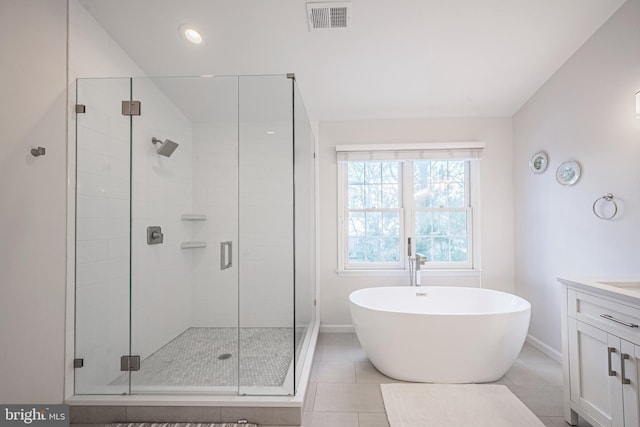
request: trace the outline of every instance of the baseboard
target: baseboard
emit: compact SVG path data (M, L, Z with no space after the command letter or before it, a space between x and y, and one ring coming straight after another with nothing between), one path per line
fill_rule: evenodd
M562 353L556 350L544 343L538 339L530 335L527 335L526 342L527 342L551 358L559 363L562 363Z
M348 324L346 325L325 325L321 324L320 327L320 333L354 333L355 331L353 325Z

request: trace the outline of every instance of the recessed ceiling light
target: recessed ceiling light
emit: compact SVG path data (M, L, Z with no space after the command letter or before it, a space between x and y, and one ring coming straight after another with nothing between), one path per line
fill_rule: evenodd
M202 44L204 40L203 37L198 30L195 29L192 25L188 24L183 24L179 26L179 31L182 36L188 41L194 44Z
M276 133L273 131L267 131L266 133L270 135L272 135Z

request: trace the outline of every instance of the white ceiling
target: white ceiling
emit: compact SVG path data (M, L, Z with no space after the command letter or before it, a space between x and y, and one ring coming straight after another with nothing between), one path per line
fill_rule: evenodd
M257 74L277 74L294 72L311 119L315 121L382 118L472 116L510 116L623 4L621 0L352 0L352 31L309 32L304 0L79 0L121 45L148 75ZM199 46L188 45L178 34L177 27L184 22L201 29L206 44Z

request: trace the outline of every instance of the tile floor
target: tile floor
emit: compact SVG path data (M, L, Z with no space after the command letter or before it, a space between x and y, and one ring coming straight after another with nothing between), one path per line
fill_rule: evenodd
M379 384L384 383L399 382L383 375L372 366L354 334L320 334L315 354L315 359L304 409L302 427L389 427L387 420ZM547 427L568 427L563 418L562 373L561 365L533 347L526 344L512 368L497 383L506 385L516 396L536 414ZM581 419L578 427L591 427L588 423ZM99 427L95 423L90 427Z
M399 381L391 379L378 372L369 361L354 334L330 334L322 333L319 337L309 388L304 410L302 427L388 427L387 421L379 384ZM496 383L505 385L549 427L568 427L563 418L562 371L561 365L530 345L526 344L513 366L503 378ZM583 427L590 426L582 419L579 425Z

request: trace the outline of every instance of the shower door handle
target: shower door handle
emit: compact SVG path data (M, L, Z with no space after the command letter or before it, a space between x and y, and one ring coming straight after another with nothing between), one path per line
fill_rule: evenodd
M220 242L220 269L223 270L232 267L232 241Z

